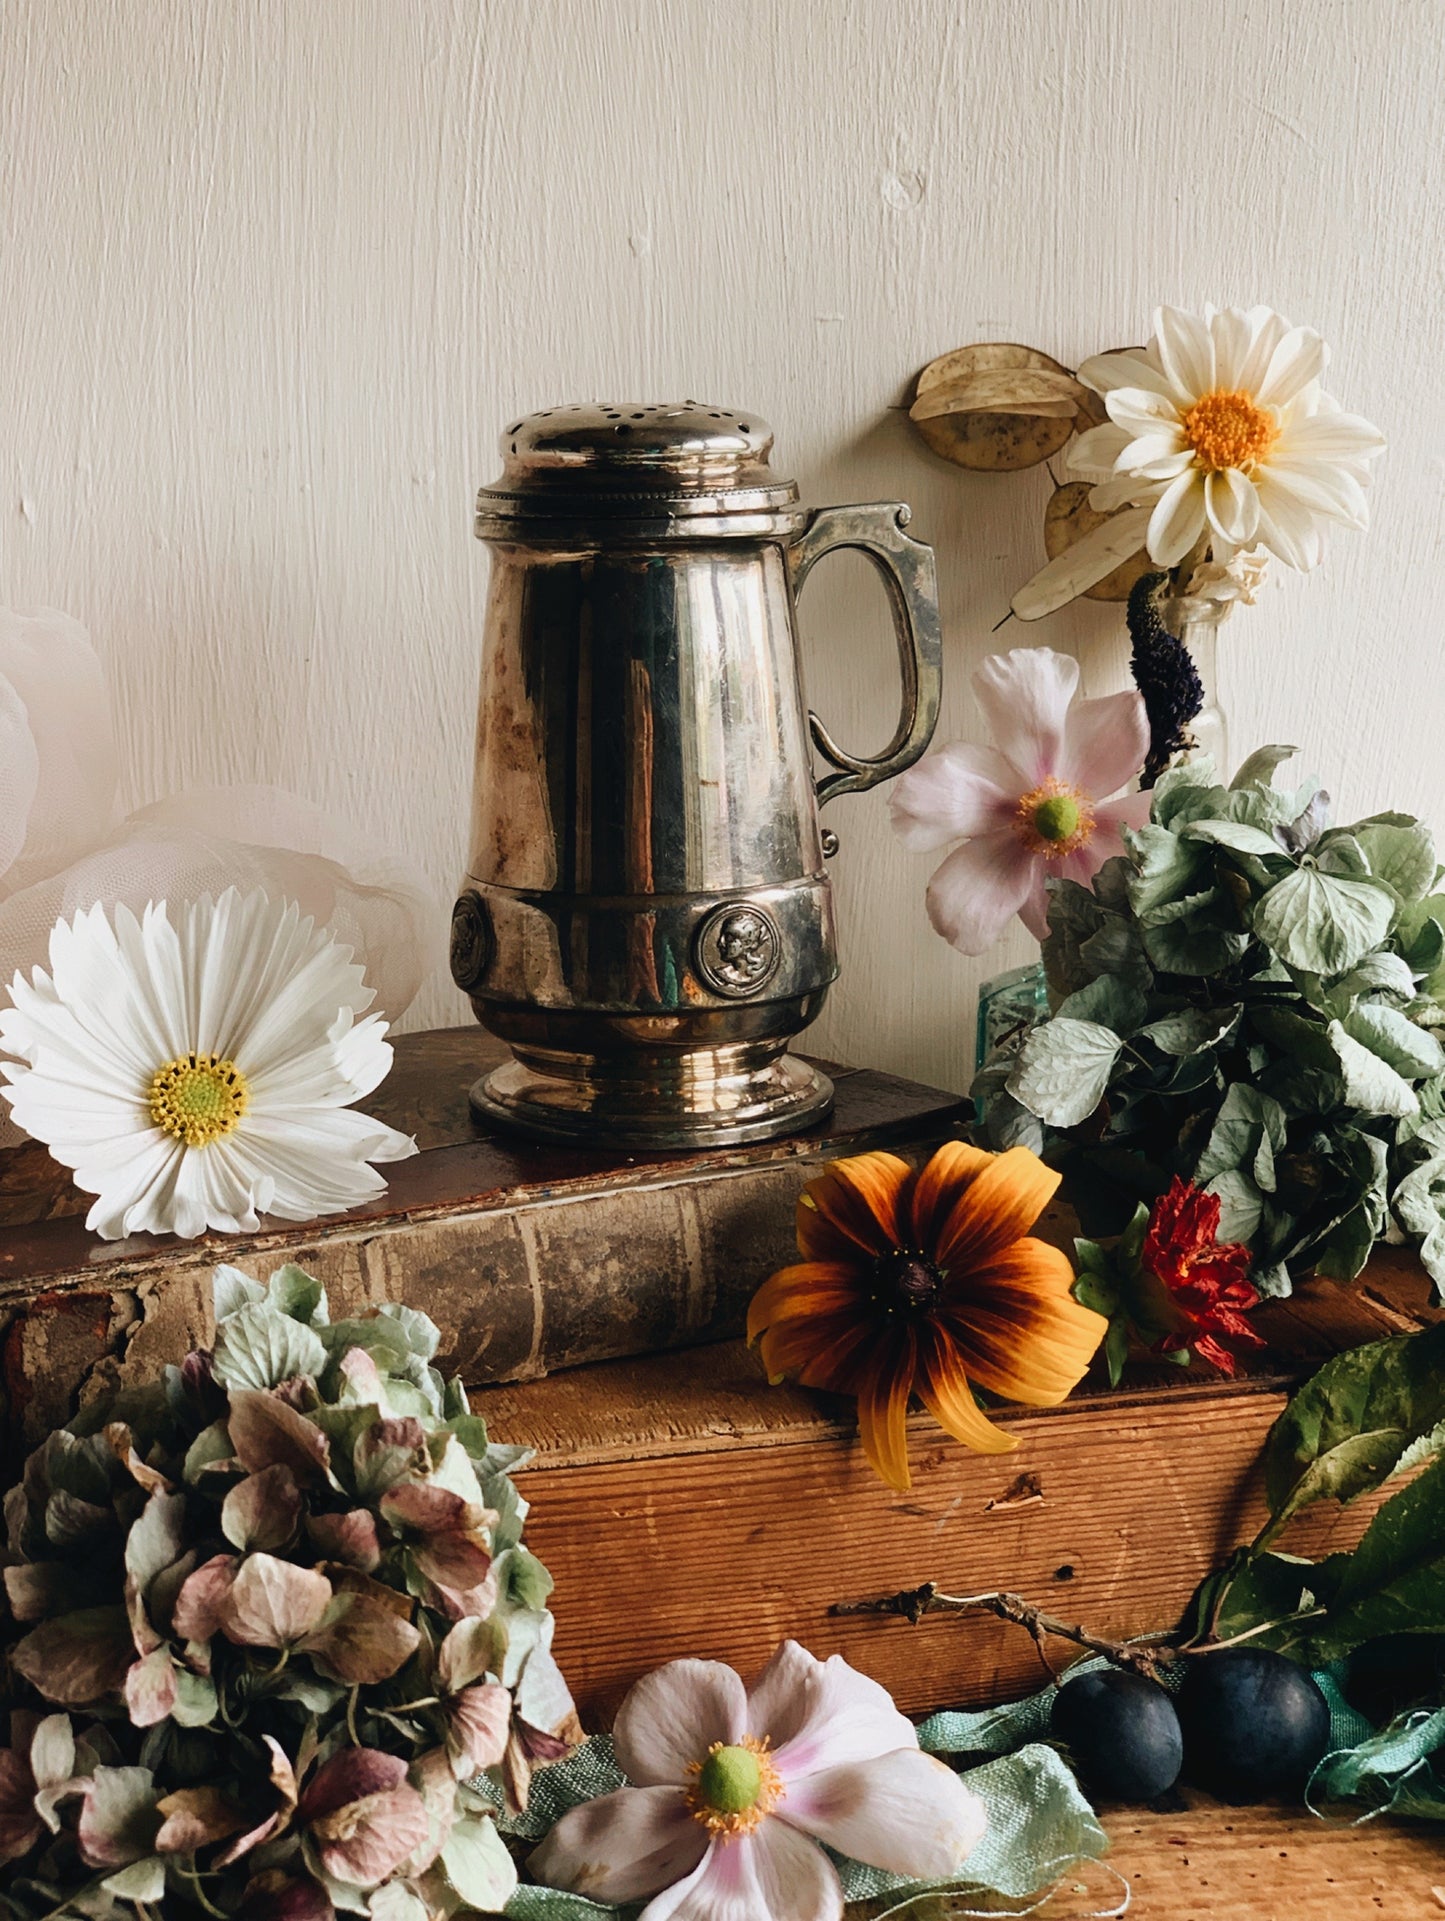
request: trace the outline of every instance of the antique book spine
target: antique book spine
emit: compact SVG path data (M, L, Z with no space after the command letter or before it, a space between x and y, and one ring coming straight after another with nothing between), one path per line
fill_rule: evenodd
M211 1270L223 1260L261 1277L293 1260L324 1281L334 1318L391 1300L421 1308L436 1320L444 1337L439 1364L473 1383L534 1377L577 1364L716 1340L739 1332L750 1293L771 1270L793 1257L793 1216L797 1193L828 1159L881 1146L922 1153L954 1129L965 1110L957 1097L880 1074L832 1067L838 1101L832 1117L799 1138L712 1153L650 1157L511 1142L477 1127L467 1108L467 1090L494 1046L475 1029L402 1038L395 1073L370 1107L419 1139L419 1155L388 1167L388 1191L376 1204L335 1220L296 1227L267 1223L257 1236L105 1244L83 1230L85 1199L34 1143L0 1157L0 1373L10 1431L31 1440L70 1415L78 1398L100 1383L144 1379L211 1337Z

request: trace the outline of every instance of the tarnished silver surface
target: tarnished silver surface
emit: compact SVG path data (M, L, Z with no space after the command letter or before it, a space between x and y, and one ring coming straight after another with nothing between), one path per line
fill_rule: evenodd
M514 422L503 436L504 475L478 496L477 532L492 548L473 804L470 872L453 920L453 970L483 1024L510 1043L517 1058L472 1093L485 1116L543 1136L686 1148L790 1133L825 1111L832 1094L823 1076L785 1054L789 1039L817 1015L838 968L818 802L901 773L925 750L937 716L941 652L932 551L905 533L909 510L899 502L807 512L769 465L772 432L752 414L691 404L558 408ZM897 634L904 692L898 728L882 755L850 756L804 706L797 659L795 597L817 559L842 546L863 551L884 578ZM809 737L833 770L814 786Z

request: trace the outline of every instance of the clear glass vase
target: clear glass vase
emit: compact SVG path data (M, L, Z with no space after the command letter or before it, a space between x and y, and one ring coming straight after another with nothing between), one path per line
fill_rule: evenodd
M1165 602L1159 611L1165 628L1188 648L1204 689L1204 705L1189 727L1189 740L1175 762L1206 754L1212 757L1221 776L1226 780L1230 772L1227 719L1219 697L1218 663L1219 629L1232 611L1232 602L1181 595Z
M1037 960L986 980L980 988L975 1037L975 1066L982 1067L986 1061L1003 1061L1017 1056L1031 1028L1048 1015L1047 983L1043 963Z

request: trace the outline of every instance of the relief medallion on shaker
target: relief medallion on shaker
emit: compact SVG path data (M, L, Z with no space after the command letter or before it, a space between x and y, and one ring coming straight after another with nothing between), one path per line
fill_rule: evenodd
M481 982L491 958L493 941L489 914L485 903L476 890L466 890L456 901L452 917L449 950L451 972L456 985L468 993Z
M698 973L713 991L727 998L743 999L760 993L776 973L782 952L779 930L771 915L757 903L729 902L715 909L700 925L694 941L694 958Z

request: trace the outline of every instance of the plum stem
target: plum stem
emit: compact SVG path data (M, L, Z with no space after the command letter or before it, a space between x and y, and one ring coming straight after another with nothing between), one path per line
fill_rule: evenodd
M1065 1640L1108 1659L1114 1664L1156 1678L1160 1668L1186 1658L1206 1655L1247 1642L1265 1632L1319 1617L1327 1611L1320 1604L1296 1611L1222 1639L1180 1645L1176 1631L1147 1634L1121 1641L1094 1634L1080 1624L1067 1622L1014 1593L997 1590L962 1596L945 1593L932 1581L920 1586L864 1600L834 1603L828 1611L832 1616L867 1615L900 1616L916 1626L927 1614L987 1612L1006 1622L1023 1627L1030 1633L1049 1672L1055 1673L1043 1646L1047 1637Z
M1181 1658L1167 1635L1143 1636L1124 1642L1095 1635L1079 1624L1064 1621L1014 1593L999 1590L964 1596L945 1594L931 1581L916 1588L863 1601L835 1603L829 1610L832 1615L876 1614L901 1616L916 1625L928 1612L962 1613L986 1612L1029 1631L1051 1671L1043 1646L1046 1637L1061 1638L1105 1657L1115 1664L1152 1675L1159 1666Z

